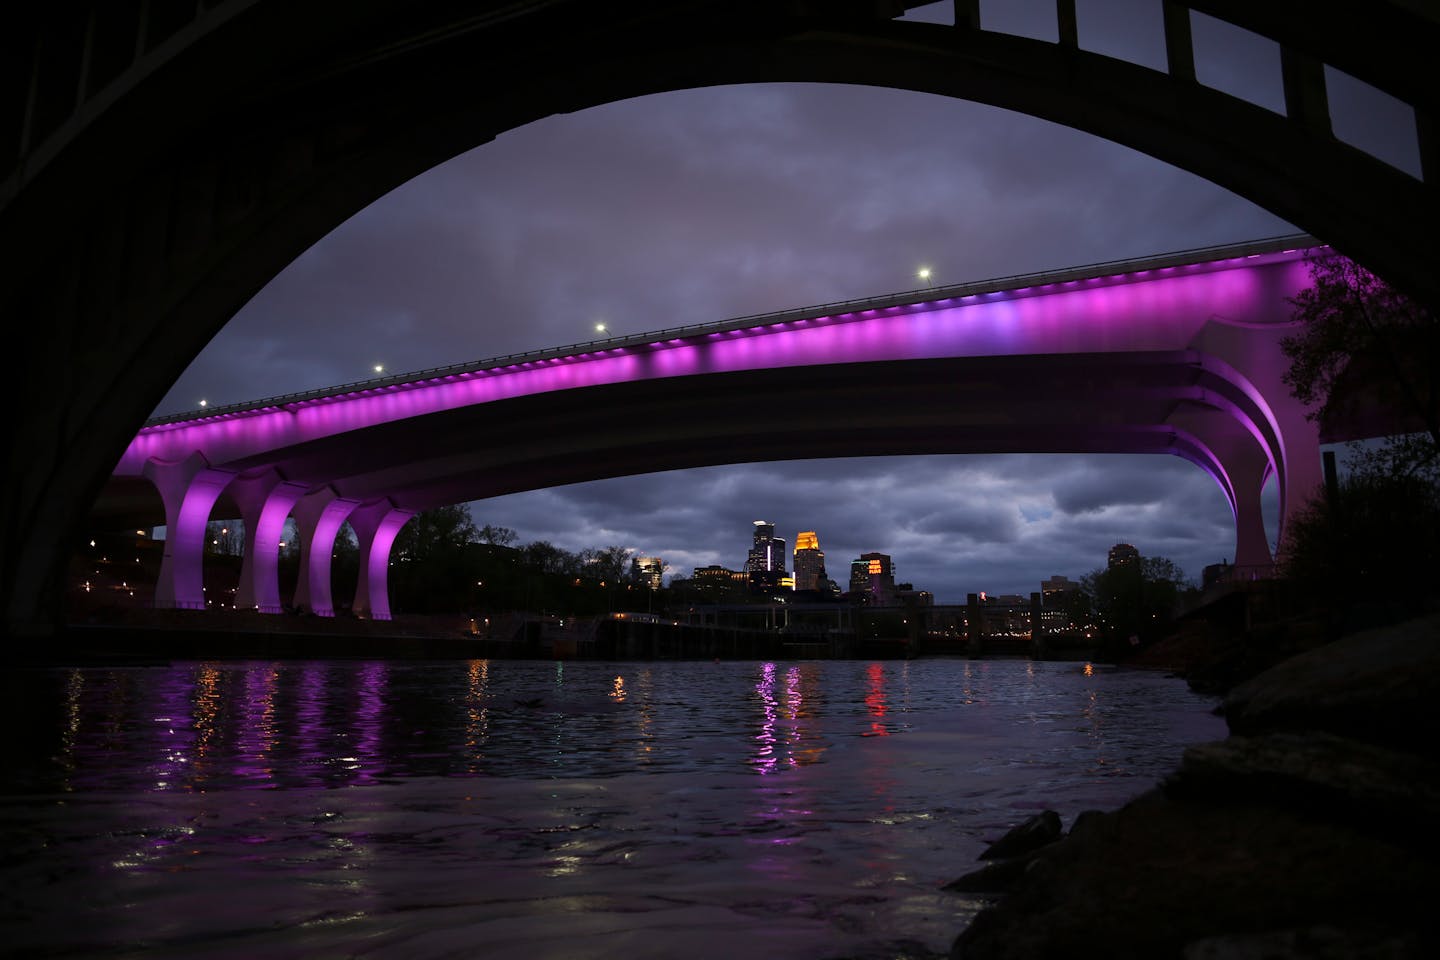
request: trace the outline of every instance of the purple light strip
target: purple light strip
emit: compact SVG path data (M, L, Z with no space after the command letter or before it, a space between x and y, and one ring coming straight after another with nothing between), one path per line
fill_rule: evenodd
M1295 250L1173 266L1157 271L1078 278L1057 289L1054 284L899 305L853 313L785 320L686 337L645 336L623 346L440 376L263 407L146 427L136 436L115 472L135 476L151 458L174 459L202 449L211 463L222 463L349 430L462 406L543 392L643 379L762 368L893 359L1178 349L1187 346L1205 324L1216 318L1239 324L1274 324L1276 306L1307 283L1302 252Z

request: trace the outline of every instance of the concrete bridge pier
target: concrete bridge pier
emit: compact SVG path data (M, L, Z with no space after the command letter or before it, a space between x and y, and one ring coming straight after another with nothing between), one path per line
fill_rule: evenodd
M1319 428L1308 416L1311 411L1292 396L1283 377L1290 367L1279 344L1283 337L1296 331L1296 323L1245 323L1214 317L1203 329L1193 345L1222 360L1226 370L1219 364L1211 364L1221 376L1235 384L1247 398L1249 407L1257 413L1252 423L1264 436L1257 435L1256 440L1270 448L1268 469L1277 475L1280 507L1280 554L1284 554L1287 525L1322 490L1323 478ZM1259 480L1262 487L1268 473Z
M241 511L245 532L244 554L236 599L236 608L257 610L262 613L277 614L282 612L278 578L278 558L285 522L293 508L309 489L309 485L286 481L277 469L271 468L257 475L237 477L230 485L229 492Z
M1234 564L1256 575L1268 575L1273 569L1273 561L1263 519L1263 492L1266 481L1275 472L1269 453L1245 427L1228 415L1213 410L1179 412L1171 417L1170 422L1191 434L1201 443L1213 462L1205 466L1222 488L1231 507L1235 523Z
M206 529L214 503L234 477L234 471L211 468L204 455L197 451L180 461L149 460L145 463L142 474L158 488L165 509L167 533L153 604L160 609L204 609L203 558Z
M332 487L326 486L301 498L294 511L301 540L301 564L294 598L295 608L309 611L321 617L334 617L331 585L332 557L336 538L342 525L358 504L355 500L342 498Z
M391 549L396 537L407 521L414 515L414 511L399 509L387 497L358 507L350 514L349 521L357 537L360 562L353 610L357 616L377 620L391 620L391 612L388 600L388 571Z

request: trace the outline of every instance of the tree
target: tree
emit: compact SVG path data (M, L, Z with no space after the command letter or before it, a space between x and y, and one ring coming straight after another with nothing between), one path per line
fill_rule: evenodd
M471 575L469 549L476 541L478 532L466 504L458 504L424 511L411 518L401 529L392 548L392 556L396 562L390 574L392 605L397 611L414 612L458 611L465 608L470 586L475 581Z
M502 526L493 526L487 523L480 528L476 536L477 541L484 544L499 546L509 546L515 543L519 538L517 533L514 529Z
M540 540L521 547L522 562L543 574L550 574L566 576L578 576L580 571L580 559L577 555L556 546L548 541Z
M628 577L630 559L634 551L618 545L612 545L604 548L591 548L582 551L580 557L587 576L609 584L619 583Z
M207 552L219 556L241 556L244 551L244 530L243 521L235 520L212 520L207 522L205 547Z
M1282 340L1281 349L1292 365L1283 378L1295 397L1313 408L1310 417L1324 423L1378 412L1361 409L1361 401L1377 404L1393 425L1382 447L1352 453L1352 469L1395 475L1419 472L1434 478L1440 470L1440 324L1434 311L1402 294L1348 257L1331 254L1312 257L1309 262L1312 285L1291 300L1300 331Z
M1310 607L1328 612L1340 629L1425 613L1436 606L1438 589L1433 574L1440 566L1440 487L1422 475L1358 471L1341 480L1334 500L1316 499L1292 520L1286 535L1290 548L1283 557L1282 571Z
M1432 577L1440 558L1440 375L1440 326L1435 311L1402 295L1353 261L1337 255L1311 259L1312 286L1292 300L1301 331L1281 343L1292 365L1284 378L1297 399L1314 406L1312 418L1324 422L1365 416L1358 398L1372 399L1398 423L1378 444L1351 444L1345 476L1332 497L1313 501L1287 525L1281 570L1311 607L1329 612L1339 629L1425 611L1436 606L1437 590Z
M420 561L443 555L454 555L466 545L479 540L479 534L466 504L457 504L424 511L411 518L396 537L392 550L393 556L410 561Z
M1165 557L1144 557L1139 564L1128 563L1093 571L1082 578L1082 589L1088 596L1109 640L1128 643L1131 637L1144 643L1157 638L1172 622L1178 597L1187 584L1187 577L1178 565Z

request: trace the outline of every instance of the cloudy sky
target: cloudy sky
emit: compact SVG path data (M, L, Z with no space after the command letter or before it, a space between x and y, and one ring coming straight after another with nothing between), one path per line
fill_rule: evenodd
M587 340L598 322L621 334L912 289L922 265L942 284L983 279L1294 233L1292 225L1206 181L1121 146L1028 116L930 95L838 85L783 84L722 87L646 97L537 121L433 169L361 211L293 263L241 310L177 382L157 414L365 379L377 363L396 373ZM741 566L755 518L772 521L791 545L798 530L817 530L831 575L843 580L850 559L873 549L893 555L899 577L950 601L975 591L1028 593L1052 573L1077 577L1104 564L1107 548L1119 541L1174 560L1192 575L1233 553L1233 522L1220 488L1197 468L1172 456L1035 456L881 458L756 464L671 472L556 488L474 503L475 520L513 527L524 541L545 539L570 549L617 544L662 557L677 575L707 563ZM1279 54L1273 45L1196 14L1197 71L1202 81L1280 109ZM1164 62L1158 3L1081 3L1081 45L1157 67ZM1404 115L1341 75L1331 75L1337 134L1405 167L1413 162ZM1054 40L1053 3L984 4L985 26ZM911 16L944 19L950 5L943 2Z

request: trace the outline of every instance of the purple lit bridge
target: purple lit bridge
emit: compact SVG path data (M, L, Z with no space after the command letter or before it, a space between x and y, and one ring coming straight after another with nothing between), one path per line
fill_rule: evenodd
M321 615L333 615L330 563L335 536L347 520L357 535L362 559L354 609L361 616L388 620L387 573L392 542L407 519L421 509L565 483L704 465L835 456L1012 452L1173 454L1200 466L1217 482L1235 513L1235 565L1262 570L1273 562L1260 512L1262 488L1276 478L1282 527L1322 484L1319 443L1348 436L1324 436L1284 385L1279 339L1293 329L1287 300L1308 283L1306 236L1268 241L680 328L434 370L152 421L130 443L96 509L97 516L147 516L169 527L155 605L201 609L203 543L210 516L243 517L246 541L237 605L279 613L278 548L286 518L293 514L300 532L302 565L294 603Z

